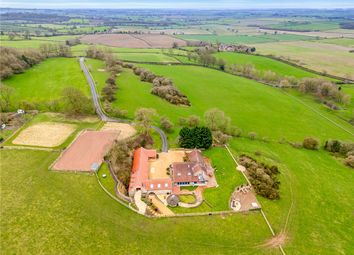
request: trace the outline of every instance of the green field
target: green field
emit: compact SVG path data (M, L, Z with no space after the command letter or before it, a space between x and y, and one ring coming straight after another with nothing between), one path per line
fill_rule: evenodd
M15 75L3 81L4 84L14 88L13 99L12 98L14 106L21 101L26 101L34 103L38 103L39 109L46 109L45 104L51 100L60 99L62 91L65 87L75 87L80 89L85 92L86 95L90 95L89 87L81 70L77 59L73 58L53 58L46 60L21 74Z
M177 37L186 40L201 41L205 41L214 43L219 42L223 43L248 44L254 44L271 42L288 41L296 41L311 40L315 39L314 37L298 35L282 34L275 34L253 35L213 35L201 34L199 35L179 35L175 37Z
M278 57L280 57L297 64L320 72L326 72L337 76L350 78L350 79L354 80L354 61L353 54L348 51L352 48L326 43L318 43L322 40L317 41L285 42L271 43L257 44L253 45L257 48L257 53L264 55L272 55Z
M217 58L221 58L225 60L229 64L238 64L242 65L247 64L253 64L256 69L264 71L270 70L280 75L285 76L293 76L297 78L310 77L319 77L318 75L284 63L282 62L265 57L247 54L236 53L226 52L219 52L214 54Z
M16 38L13 40L8 40L8 36L2 36L0 40L0 46L10 47L17 48L34 48L38 49L42 44L55 43L55 44L60 43L65 43L66 40L76 38L79 36L73 36L69 35L71 36L60 36L40 37L31 37L31 39L30 40L26 40L22 38Z
M252 156L257 151L262 153L260 160L278 165L280 169L280 193L281 199L277 201L270 201L262 198L258 198L273 226L278 232L287 224L285 231L290 239L284 247L287 254L350 254L354 247L351 241L353 224L352 217L352 209L354 188L352 184L354 180L354 172L323 150L317 151L310 151L303 149L295 149L288 145L276 143L268 143L243 139L234 139L231 143L232 150L237 154L246 153Z
M339 24L338 22L326 21L319 21L293 22L289 21L287 22L283 22L276 24L268 25L265 27L269 28L283 30L306 31L322 31L336 29L340 28Z
M214 70L193 66L178 66L142 65L157 74L171 78L182 92L190 99L192 107L180 107L170 104L158 97L150 94L151 84L140 81L132 72L127 70L120 75L117 80L119 88L114 105L127 110L131 118L138 107L155 107L161 116L168 116L176 124L179 117L194 114L202 116L205 111L213 107L218 107L231 117L233 123L244 131L244 135L254 130L261 137L267 137L273 139L285 138L292 141L296 141L312 135L319 138L340 137L348 140L352 136L336 126L292 98L282 93L281 90L260 84L251 80L227 74ZM108 74L97 71L103 65L98 61L87 60L100 91ZM329 112L322 112L325 116L335 121L345 128L353 132L353 127ZM283 123L287 123L285 130Z
M354 48L354 38L333 38L329 39L324 39L317 42L332 44L348 47L350 47Z
M127 61L147 62L170 63L179 63L179 61L175 58L164 54L158 53L115 53L115 54L120 60Z
M156 219L149 219L139 215L122 206L108 196L99 186L94 175L53 172L48 170L48 166L58 157L59 153L29 150L1 150L1 179L7 182L2 182L0 194L2 199L1 214L1 247L2 253L32 254L40 252L48 254L127 254L148 254L152 253L175 254L190 254L192 246L194 254L234 254L235 250L240 254L247 254L254 253L261 254L278 253L278 249L270 250L258 246L270 237L270 233L259 212L246 215L240 214L229 216L214 216Z

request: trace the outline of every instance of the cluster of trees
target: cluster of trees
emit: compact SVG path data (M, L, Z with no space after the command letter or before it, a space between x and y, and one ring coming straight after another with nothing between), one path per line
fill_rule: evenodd
M214 108L205 112L204 117L205 125L212 131L215 142L222 145L227 143L231 138L231 137L235 137L240 136L241 132L237 127L231 124L231 118L227 116L224 112L216 108Z
M33 49L23 50L11 48L4 47L0 47L1 54L0 57L0 78L3 79L7 78L14 74L22 73L23 72L34 65L39 63L45 59L45 57L40 51Z
M209 128L207 127L196 127L192 128L184 127L180 130L179 135L179 143L181 147L186 148L202 148L207 149L211 147L213 139L212 138L212 134Z
M118 89L118 86L117 86L114 78L113 77L109 77L105 82L106 85L102 88L101 95L102 93L102 99L105 101L112 102L116 100L116 93Z
M346 94L341 91L341 88L329 81L319 78L304 78L299 81L299 89L301 92L314 95L322 101L329 100L331 100L337 103L344 104L348 104L350 101L350 96ZM333 106L332 104L332 108L336 109L334 104Z
M58 57L56 56L65 57L70 57L71 55L70 47L62 44L41 44L39 50L33 49L17 49L5 47L0 47L1 54L0 59L0 78L3 79L7 78L14 74L22 73L27 69L39 63L45 59L49 57Z
M108 52L94 46L90 46L86 51L86 55L88 58L92 58L101 60L105 60L106 56Z
M345 142L338 140L332 139L325 141L324 149L339 156L344 157L345 157L345 164L353 168L354 168L354 143L352 142Z
M212 54L216 52L217 51L213 48L205 47L207 48L200 48L195 51L195 53L189 52L187 54L187 58L204 66L215 67L225 71L226 63L223 59L218 59Z
M239 160L241 165L242 165L247 169L246 173L251 183L254 188L256 193L264 197L273 200L281 198L279 192L280 183L277 179L277 175L279 172L278 167L274 165L273 166L269 166L263 163L259 163L254 159L250 157L242 154Z
M212 133L212 137L214 138L214 143L217 145L222 145L226 144L233 137L237 137L241 135L241 130L235 126L231 124L231 119L222 111L216 108L212 108L205 112L204 117L204 122L206 127L210 129ZM201 122L200 117L195 115L191 115L187 117L179 117L179 125L183 127L193 128L199 126Z
M68 88L64 88L62 93L65 111L70 115L81 115L90 114L94 113L94 108L92 102L89 97L85 96L85 94L79 89L72 87L66 87Z
M342 92L339 87L335 84L327 80L320 78L306 78L298 79L292 76L284 76L277 74L271 70L263 71L257 70L253 64L235 64L231 65L227 65L225 70L230 73L242 76L279 87L289 87L298 88L301 92L314 95L324 103L333 109L339 109L336 105L332 103L332 101L338 103L346 105L350 102L350 96Z
M45 44L41 44L39 48L40 51L43 56L45 56L45 58L54 57L71 57L72 55L71 49L68 45L62 44L58 44L49 43Z
M190 106L190 103L187 97L178 90L170 79L163 77L159 77L157 76L153 73L149 71L142 68L135 67L131 68L133 69L134 74L139 76L141 81L143 81L148 82L153 84L153 89L152 87L151 93L160 97L175 105L185 105Z
M133 153L133 145L132 147L133 141L131 140L121 140L119 141L115 141L113 145L108 153L105 157L105 160L111 161L110 162L114 173L118 179L123 185L123 193L127 194L127 192L129 185L131 173Z

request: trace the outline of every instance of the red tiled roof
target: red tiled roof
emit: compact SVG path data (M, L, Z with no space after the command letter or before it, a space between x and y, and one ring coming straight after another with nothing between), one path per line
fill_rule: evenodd
M172 180L169 178L164 178L166 179L162 179L146 180L144 183L145 189L148 190L171 190L172 188Z
M139 187L142 187L144 182L148 180L149 170L148 162L149 158L156 158L156 150L148 150L141 147L141 148L135 150L134 154L134 158L131 176L129 187L129 190Z

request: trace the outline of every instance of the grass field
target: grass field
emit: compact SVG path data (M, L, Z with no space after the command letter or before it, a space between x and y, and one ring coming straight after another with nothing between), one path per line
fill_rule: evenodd
M90 254L94 253L107 254L117 253L122 254L144 254L148 253L179 254L189 254L193 246L193 254L234 254L235 250L240 254L279 254L278 250L269 250L258 246L270 237L270 232L259 213L252 213L248 215L216 216L156 219L148 219L135 213L109 198L100 188L94 175L62 173L49 171L48 167L59 154L50 152L29 150L1 150L1 179L7 182L2 182L1 189L2 206L0 210L1 214L1 249L3 254L14 253L24 254L41 252L48 254ZM235 228L238 234L235 236Z
M353 53L349 52L352 48L331 44L314 42L307 42L304 41L300 42L284 42L274 43L256 44L257 52L261 54L272 55L279 57L283 57L302 66L321 72L325 71L330 74L336 75L342 77L346 77L354 79L354 62Z
M265 57L247 54L236 53L226 52L220 52L215 54L214 54L217 58L221 58L225 60L229 64L241 64L241 65L250 63L254 65L256 69L264 71L270 70L280 75L287 76L293 76L298 78L309 77L320 77L314 73L308 72L303 70L276 60Z
M324 39L317 42L332 44L348 47L350 47L354 48L354 38L335 38L331 39Z
M202 117L205 111L213 107L218 107L231 117L233 123L242 129L245 134L252 131L257 132L260 137L266 137L274 139L286 138L290 140L301 140L305 137L311 135L321 138L338 136L349 140L351 136L332 124L292 98L283 94L280 90L259 84L251 80L200 67L182 66L168 66L148 65L147 68L156 73L171 78L182 92L187 95L192 103L192 107L180 107L172 105L150 93L151 85L147 83L143 83L129 71L124 73L117 79L121 89L117 93L118 98L115 105L129 111L130 117L138 107L155 107L161 116L169 116L176 124L179 117L194 114ZM330 113L324 112L323 114L353 132L353 128L348 124ZM282 123L288 123L285 130Z
M116 53L115 55L120 59L124 61L129 61L148 62L169 63L178 63L179 61L175 58L164 54L158 53L125 53L121 52L123 53Z
M13 99L13 104L17 104L23 100L34 103L38 103L39 109L46 109L45 104L51 100L60 99L62 95L62 90L66 87L75 87L81 89L88 97L90 94L89 87L81 70L77 59L73 58L51 58L37 65L21 74L15 75L3 81L4 84L14 88Z
M252 44L255 44L271 42L292 41L314 40L314 37L297 35L283 34L272 34L248 36L249 35L211 35L201 34L199 35L179 35L176 37L186 40L201 41L205 41L214 43L218 42L227 43Z
M61 43L65 43L66 40L76 38L80 36L73 36L69 35L71 36L61 36L41 37L31 37L31 40L26 40L22 38L15 38L15 40L9 40L7 36L2 36L0 40L0 44L1 46L17 48L34 48L38 49L42 44L46 44L50 43L56 44Z
M328 30L337 29L340 27L338 22L326 21L319 21L299 22L291 22L287 21L289 22L282 22L277 24L267 25L266 27L274 29L284 30L305 31L324 31Z
M247 153L257 158L254 154L257 150L263 154L258 158L263 161L278 165L280 169L279 179L281 183L280 188L281 199L277 201L271 201L258 197L266 214L276 231L285 230L289 239L285 247L286 254L350 254L353 247L352 240L352 210L351 205L354 201L353 195L354 189L352 183L354 179L354 172L325 151L310 151L303 149L295 149L288 145L275 143L267 143L245 139L234 139L230 144L235 154ZM286 229L287 218L289 217Z

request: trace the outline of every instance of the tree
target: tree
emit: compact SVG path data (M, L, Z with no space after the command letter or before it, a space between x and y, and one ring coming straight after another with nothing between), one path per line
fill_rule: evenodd
M10 41L14 40L14 39L16 35L14 32L9 32L8 34L9 40L12 40Z
M13 88L2 84L0 84L0 109L2 112L9 111L10 109L12 97L14 90Z
M150 130L153 119L157 114L155 109L149 108L139 108L135 113L135 119L138 125L139 131L144 135L150 135Z
M311 137L307 137L309 138L305 138L303 142L303 147L310 150L317 150L318 148L319 142L318 140Z
M217 131L218 130L224 132L230 124L230 118L226 116L224 112L216 108L213 108L204 113L204 117L206 125L209 128L213 131Z
M62 91L65 109L69 114L76 115L86 114L91 113L93 112L93 108L91 100L87 97L84 94L81 90L73 87L66 87L68 88L64 88L63 93Z
M198 116L194 115L190 115L187 120L188 126L190 127L194 127L198 126L200 122L200 118Z
M166 117L161 117L160 122L161 127L166 131L169 132L172 130L173 126L172 122Z
M195 127L191 129L187 127L185 127L180 130L179 137L179 142L181 147L186 148L202 148L209 149L212 144L212 134L209 128L205 127Z

